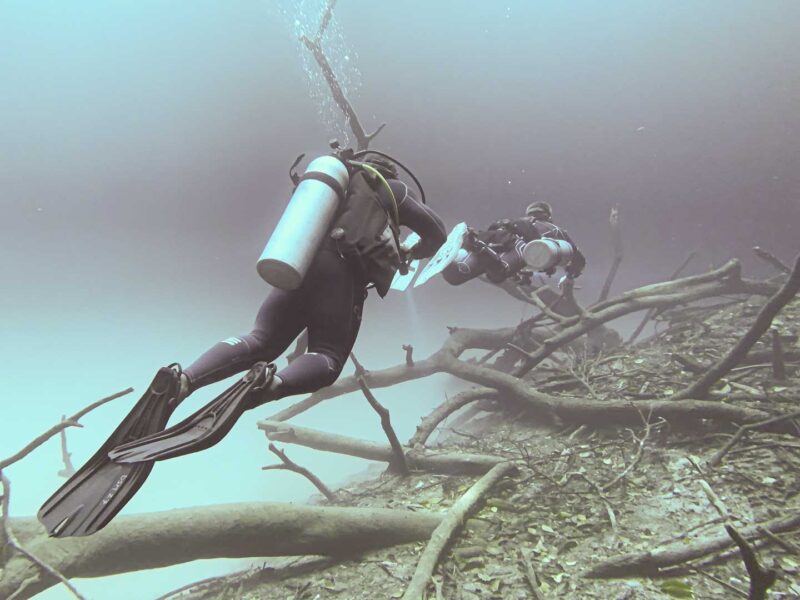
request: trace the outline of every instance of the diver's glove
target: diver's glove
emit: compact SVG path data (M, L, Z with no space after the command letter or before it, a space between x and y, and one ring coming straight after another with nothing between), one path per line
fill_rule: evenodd
M558 289L563 292L567 289L567 285L571 289L574 284L574 277L569 274L564 274L560 279L558 283Z

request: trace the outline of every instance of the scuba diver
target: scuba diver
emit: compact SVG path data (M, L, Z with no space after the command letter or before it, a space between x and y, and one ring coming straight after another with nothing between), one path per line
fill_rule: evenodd
M381 298L387 294L394 276L410 260L431 257L447 238L443 221L425 203L424 192L415 176L403 164L382 152L342 150L334 140L332 154L313 159L301 177L293 171L304 155L298 157L289 172L296 187L289 203L264 250L258 266L259 275L274 286L259 309L252 332L216 343L185 370L174 364L160 369L145 394L93 457L44 504L37 515L52 537L90 535L105 526L134 495L151 471L154 461L194 453L220 442L244 411L287 396L313 392L337 380L356 340L368 287L373 287ZM249 369L246 375L201 409L174 426L164 429L175 407L195 390ZM279 371L273 363L305 329L308 334L308 351ZM420 190L421 201L398 176L396 164L409 174ZM401 225L417 233L412 248L398 241Z
M525 217L497 221L484 231L477 231L466 228L461 248L452 261L442 271L443 278L452 285L459 285L482 275L493 283L499 284L510 279L522 285L532 285L534 274L544 273L549 276L553 275L559 266L564 268L565 274L559 283L560 288L580 275L586 264L585 258L567 232L552 222L552 208L547 202L537 201L528 205ZM538 276L535 283L540 285L544 283L543 277Z

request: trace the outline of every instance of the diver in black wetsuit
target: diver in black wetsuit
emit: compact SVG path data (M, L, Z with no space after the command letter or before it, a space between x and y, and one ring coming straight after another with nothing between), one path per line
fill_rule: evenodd
M183 371L183 395L249 368L258 361L273 362L306 328L308 332L308 350L274 375L269 391L264 400L274 400L289 395L313 392L334 382L338 377L356 340L368 284L373 284L381 298L386 294L397 266L378 258L360 257L355 250L329 236L314 261L300 288L292 291L272 289L257 314L254 328L250 333L219 342ZM406 256L411 259L427 258L433 255L447 237L443 221L426 205L419 202L406 184L395 178L397 174L389 164L376 159L373 163L385 175L397 203L400 224L418 233L422 240Z
M312 194L309 217L291 223L296 249L312 239L321 243L315 253L309 249L310 267L294 289L273 289L262 304L251 333L225 340L212 347L183 372L177 364L160 369L145 393L97 452L41 506L38 516L50 535L60 537L89 535L103 528L130 500L147 478L155 461L196 452L220 442L244 411L284 396L313 391L333 383L339 375L356 339L368 286L373 285L380 296L386 296L395 273L406 260L432 256L446 239L446 229L437 215L418 200L398 177L393 162L362 158L364 153L339 154L331 161L348 174L344 184L324 172L307 170L303 177L293 177L298 195L303 179L315 180L312 184L336 192L331 226L325 221L312 237L309 222L322 206ZM179 403L195 389L248 369L245 376L186 419L166 429L168 419ZM271 363L307 328L310 350L279 372ZM404 248L399 242L399 226L408 226L422 238L413 248Z
M459 285L482 275L494 283L500 283L511 277L517 278L522 282L527 282L529 274L525 271L527 267L522 251L528 242L544 238L568 242L572 249L571 257L564 267L565 275L559 285L580 276L587 262L578 247L565 230L552 223L552 209L548 203L539 201L528 205L525 217L497 221L484 231L470 231L456 260L445 268L442 275L446 281L452 285ZM555 272L555 266L542 271L549 276Z

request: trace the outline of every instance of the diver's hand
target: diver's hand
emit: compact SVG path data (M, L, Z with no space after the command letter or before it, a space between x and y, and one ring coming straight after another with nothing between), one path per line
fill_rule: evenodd
M566 274L559 279L558 285L558 289L562 292L572 289L574 284L574 278L568 274Z

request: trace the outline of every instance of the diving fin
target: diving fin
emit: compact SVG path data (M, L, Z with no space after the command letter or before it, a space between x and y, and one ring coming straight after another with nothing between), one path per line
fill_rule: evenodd
M232 428L238 419L247 409L258 404L252 396L267 388L276 370L274 365L261 362L255 365L246 375L202 408L183 421L161 432L117 446L108 452L108 457L115 462L127 465L176 457L206 449L218 443Z
M37 516L52 537L87 536L101 529L120 511L139 489L150 473L153 463L119 464L110 461L107 455L110 450L119 445L163 430L176 406L180 387L180 366L172 365L159 370L145 393L97 452L44 503Z

